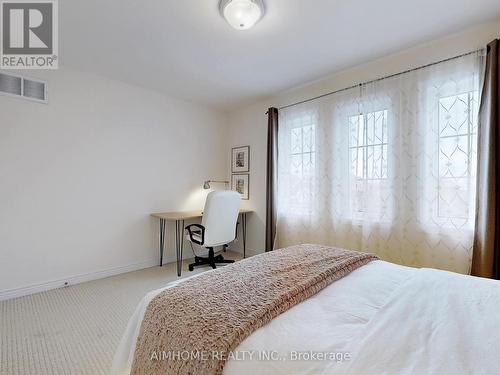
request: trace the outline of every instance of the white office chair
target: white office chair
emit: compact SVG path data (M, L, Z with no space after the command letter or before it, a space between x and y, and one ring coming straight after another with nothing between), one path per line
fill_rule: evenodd
M228 244L236 239L237 227L237 221L239 213L241 201L241 195L234 191L225 191L215 191L208 194L203 213L201 224L191 224L186 227L187 233L186 238L191 244L195 257L195 263L189 264L189 270L192 272L195 266L208 265L215 269L217 263L233 263L234 260L225 260L222 255L214 255L226 249ZM214 249L220 247L217 251Z

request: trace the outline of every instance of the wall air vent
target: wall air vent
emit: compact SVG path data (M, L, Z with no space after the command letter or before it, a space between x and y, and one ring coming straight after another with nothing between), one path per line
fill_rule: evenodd
M47 86L46 82L9 74L0 73L0 94L21 98L42 103L48 103L47 92Z

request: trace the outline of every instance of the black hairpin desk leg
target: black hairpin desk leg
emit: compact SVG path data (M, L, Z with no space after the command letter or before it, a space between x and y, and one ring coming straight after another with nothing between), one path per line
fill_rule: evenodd
M166 226L166 220L164 219L160 219L159 224L160 222L159 235L159 243L160 263L160 268L163 264L163 258L165 242Z
M177 267L177 275L181 277L182 265L183 250L184 236L184 220L176 220L176 245Z
M246 258L246 213L243 213L241 214L242 218L242 228L243 246L243 257Z

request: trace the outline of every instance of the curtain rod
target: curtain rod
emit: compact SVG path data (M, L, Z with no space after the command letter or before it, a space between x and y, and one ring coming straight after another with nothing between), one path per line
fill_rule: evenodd
M391 78L414 71L422 69L456 59L473 54L484 51L484 48L475 50L452 57L435 62L424 65L419 67L410 69L383 77L375 79L354 85L333 91L311 98L277 108L280 110L284 109L305 103L338 93L344 91L351 89L368 84L374 83L383 80Z

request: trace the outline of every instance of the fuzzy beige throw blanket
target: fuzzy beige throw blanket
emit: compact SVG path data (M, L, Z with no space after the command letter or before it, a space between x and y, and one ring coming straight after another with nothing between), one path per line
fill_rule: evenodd
M318 245L298 245L258 255L192 278L162 292L151 301L145 314L137 340L131 374L169 374L176 375L221 374L230 353L250 334L293 306L303 301L352 271L377 258L373 255Z

